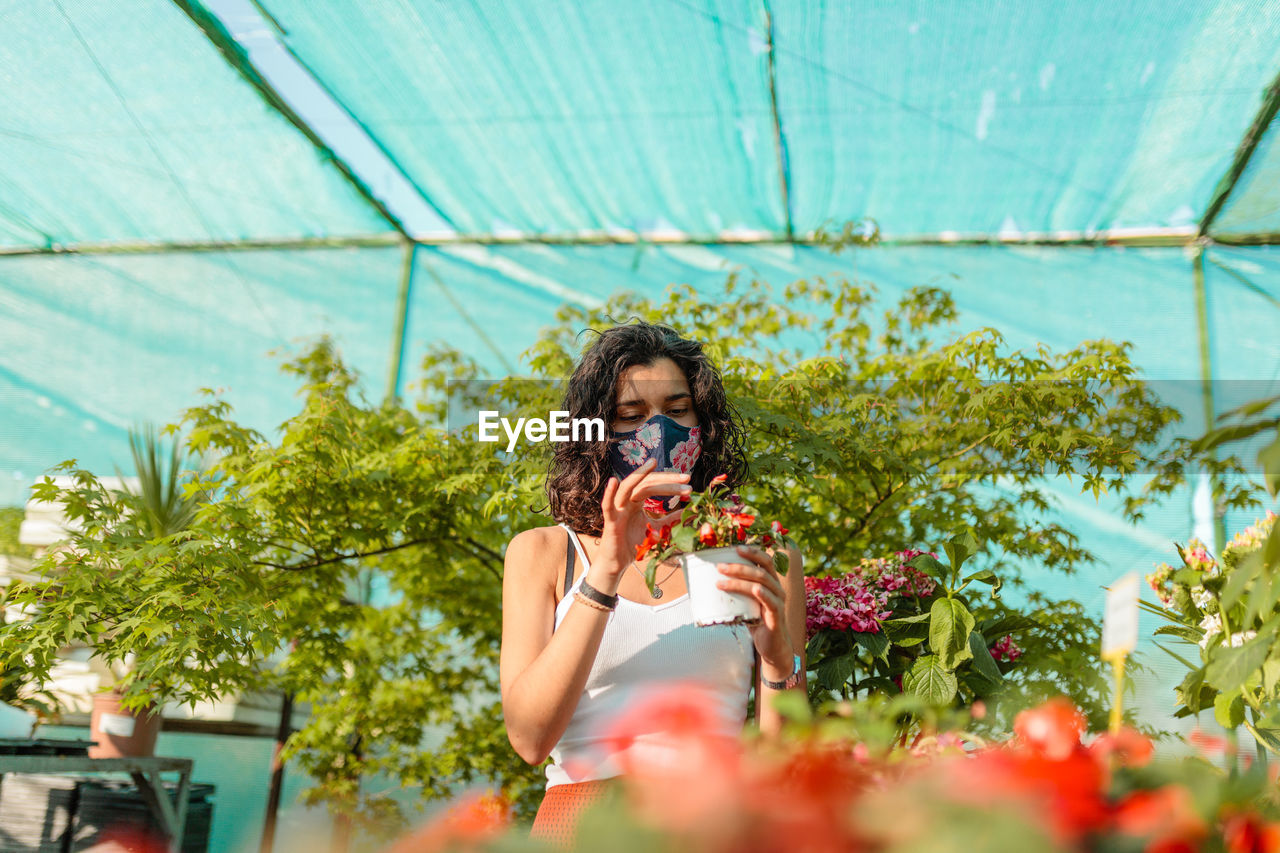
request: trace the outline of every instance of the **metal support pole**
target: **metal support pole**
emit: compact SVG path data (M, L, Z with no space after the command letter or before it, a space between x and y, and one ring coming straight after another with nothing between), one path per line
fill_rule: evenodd
M790 182L789 155L781 122L778 101L772 16L767 0L762 0L767 48L767 77L777 162L779 173L781 200L784 216L784 232L786 241L793 241L795 237L790 200Z
M388 382L387 397L388 403L398 399L401 393L402 371L414 264L417 244L407 240L404 245L404 256L397 300L397 310L393 333Z
M1264 133L1280 109L1280 73L1271 84L1264 96L1262 104L1253 122L1243 138L1230 168L1220 181L1201 221L1198 231L1198 236L1203 237L1208 235L1211 227L1244 172Z
M1212 366L1207 296L1204 273L1204 244L1198 243L1195 248L1193 259L1193 275L1198 332L1203 412L1206 432L1213 427L1215 420L1215 409L1212 382ZM1221 485L1214 475L1211 480L1214 527L1214 553L1219 556L1226 540L1225 525L1221 503Z
M322 158L329 161L360 196L364 198L385 221L405 238L410 236L399 219L371 190L362 179L289 104L256 68L250 60L247 52L223 25L220 19L206 8L200 0L172 0L175 6L188 16L226 60L260 95L268 105L299 130L315 147Z
M283 782L284 763L279 757L292 731L293 695L287 691L282 694L282 708L271 763L271 774L266 816L260 846L261 853L272 853Z
M1008 235L978 233L883 236L865 249L928 246L1037 246L1067 248L1130 247L1138 248L1187 247L1201 241L1230 246L1280 245L1280 234L1231 235L1214 238L1197 238L1194 229L1166 228L1140 231L1088 232L1065 231ZM603 234L586 231L555 234L517 234L513 235L473 234L426 235L413 238L419 246L554 246L575 247L631 245L680 246L772 246L788 244L819 247L823 244L811 235L798 235L791 239L768 232L737 232L698 234L641 232ZM402 245L405 238L393 232L343 237L184 241L140 241L0 247L0 259L9 256L144 254L344 248L381 248Z

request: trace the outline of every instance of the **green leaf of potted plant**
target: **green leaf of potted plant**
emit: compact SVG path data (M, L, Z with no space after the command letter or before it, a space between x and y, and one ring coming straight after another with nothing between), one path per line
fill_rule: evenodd
M793 544L786 529L777 520L766 524L754 509L746 505L737 494L729 494L725 474L714 477L704 492L695 494L683 508L678 518L657 529L648 524L645 539L637 548L637 562L646 560L645 581L652 592L659 564L673 557L678 558L685 577L695 621L700 626L727 624L756 624L761 620L760 604L749 595L720 589L716 585L722 577L718 566L729 563L743 563L746 559L736 550L739 545L757 546L772 552L776 570L785 576L789 562L786 549Z
M161 541L190 527L197 507L197 500L185 494L181 480L186 449L176 437L165 447L155 426L147 425L129 430L129 442L135 470L134 485L117 469L122 488L116 495L125 511L114 527L118 535ZM100 690L94 694L89 736L98 744L89 751L90 757L136 757L152 755L163 718L159 703L152 697L138 707L126 707L125 700L133 684L134 655L95 654L90 661L91 670L98 673ZM163 686L151 684L147 695L163 694ZM116 633L108 629L103 635L109 639Z

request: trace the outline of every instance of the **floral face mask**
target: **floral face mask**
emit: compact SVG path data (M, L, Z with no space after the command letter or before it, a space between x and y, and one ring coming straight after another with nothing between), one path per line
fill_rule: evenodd
M613 472L622 480L651 458L659 460L655 471L691 472L700 454L700 427L685 427L666 415L657 414L650 418L637 429L627 432L615 432L608 452Z

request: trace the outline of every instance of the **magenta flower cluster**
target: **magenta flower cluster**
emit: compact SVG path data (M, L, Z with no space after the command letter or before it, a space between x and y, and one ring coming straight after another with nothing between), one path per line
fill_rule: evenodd
M993 645L990 649L992 655L995 660L1013 662L1018 660L1023 654L1023 650L1014 643L1011 635L1005 635Z
M925 574L905 564L924 551L906 550L898 552L891 558L865 559L844 576L824 578L806 577L806 638L812 638L822 629L875 633L880 631L880 622L891 617L898 602L909 597L924 597L932 594L936 583Z

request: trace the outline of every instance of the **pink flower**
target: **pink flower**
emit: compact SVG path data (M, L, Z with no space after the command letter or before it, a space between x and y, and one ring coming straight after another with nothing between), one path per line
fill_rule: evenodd
M1217 573L1218 567L1215 559L1208 551L1204 543L1196 538L1191 538L1183 552L1184 563L1189 568L1212 575Z
M805 578L806 596L806 626L808 638L823 629L877 633L880 629L880 621L891 616L891 610L884 609L878 596L866 586L861 578L854 576L846 576L842 578Z
M1011 635L1005 635L991 647L992 656L997 660L1013 662L1019 659L1023 654L1023 650L1013 642Z
M924 573L905 565L906 561L921 553L917 551L901 551L894 558L864 559L844 576L829 578L806 578L807 635L809 639L822 629L876 633L880 630L880 622L892 616L896 605L910 597L928 597L936 588L935 582Z
M1163 605L1167 607L1174 602L1173 587L1171 580L1175 570L1167 564L1162 563L1151 573L1146 576L1146 580Z

